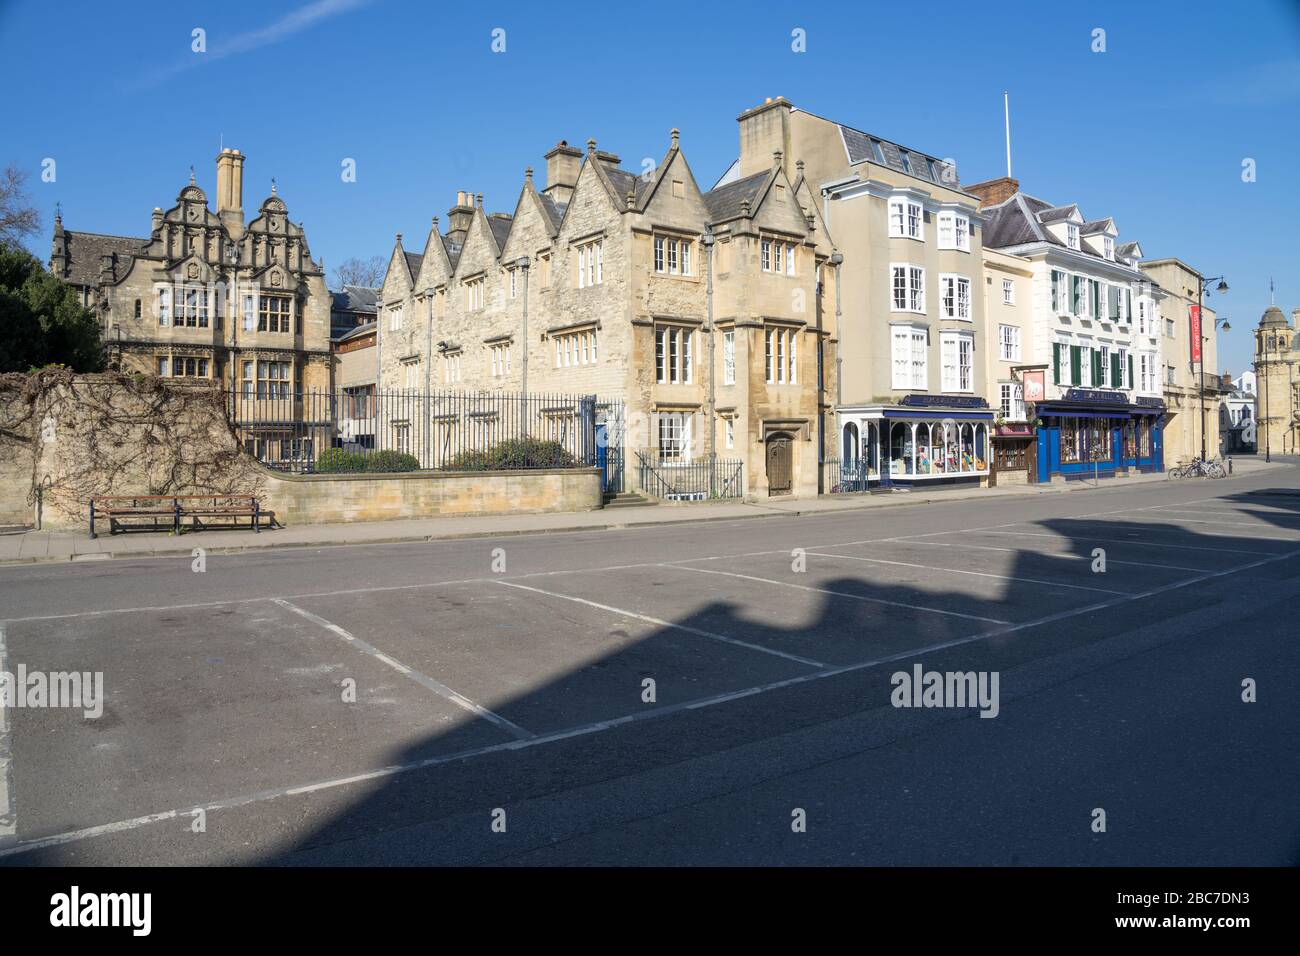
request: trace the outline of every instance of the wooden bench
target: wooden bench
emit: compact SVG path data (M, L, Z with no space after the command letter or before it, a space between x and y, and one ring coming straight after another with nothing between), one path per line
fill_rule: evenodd
M165 524L174 533L181 533L186 516L190 518L190 527L197 530L205 526L203 519L230 520L237 527L239 518L249 517L253 531L259 533L263 525L275 527L275 512L263 510L256 495L233 495L92 496L89 506L89 522L90 538L96 538L96 519L108 519L110 533L141 525L127 522L133 519L145 520L154 531Z

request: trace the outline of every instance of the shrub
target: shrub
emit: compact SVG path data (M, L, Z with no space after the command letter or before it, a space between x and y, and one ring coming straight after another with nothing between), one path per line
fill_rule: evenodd
M418 459L413 455L390 450L383 450L365 457L364 470L368 472L406 472L419 470L420 466Z
M360 472L366 470L366 457L360 453L339 448L331 448L322 452L316 461L314 468L317 473L347 473Z
M566 451L559 442L532 438L516 438L503 441L486 451L467 451L460 453L444 466L449 470L513 470L533 468L572 467L577 464L576 459Z

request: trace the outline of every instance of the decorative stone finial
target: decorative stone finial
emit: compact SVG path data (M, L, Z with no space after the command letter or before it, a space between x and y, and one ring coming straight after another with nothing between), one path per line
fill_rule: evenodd
M630 188L626 196L626 204L628 209L635 209L635 189Z
M781 166L783 157L783 152L778 149L773 152L773 158L775 166Z
M593 138L589 138L587 142L587 146L588 152L594 154L596 149L597 141Z
M678 128L674 128L670 131L671 141L671 148L676 149L679 147L679 140L680 132Z

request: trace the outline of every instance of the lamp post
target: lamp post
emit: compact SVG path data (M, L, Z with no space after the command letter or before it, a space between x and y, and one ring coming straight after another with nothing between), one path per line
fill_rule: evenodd
M237 339L239 319L238 278L237 270L240 258L240 251L237 243L231 242L227 249L227 258L230 265L231 279L230 283L231 289L230 300L231 304L230 337L229 353L231 401L232 407L236 399L237 390L236 367Z
M1200 361L1200 384L1199 393L1201 428L1201 460L1206 461L1206 438L1204 344L1209 338L1203 334L1203 301L1207 285L1217 281L1216 292L1220 294L1226 293L1229 288L1223 276L1204 278L1198 277L1197 293L1198 297L1198 323L1197 334L1201 340L1197 343ZM1231 330L1225 318L1222 322L1216 317L1215 328L1222 326L1225 331Z

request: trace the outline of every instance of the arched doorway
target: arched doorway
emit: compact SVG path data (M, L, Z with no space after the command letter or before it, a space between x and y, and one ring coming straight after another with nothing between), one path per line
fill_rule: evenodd
M769 496L790 494L792 490L793 462L793 440L790 434L783 432L775 432L768 437L766 444L766 471Z

